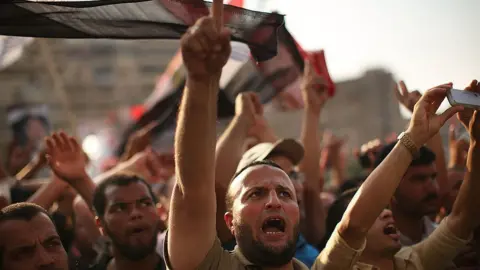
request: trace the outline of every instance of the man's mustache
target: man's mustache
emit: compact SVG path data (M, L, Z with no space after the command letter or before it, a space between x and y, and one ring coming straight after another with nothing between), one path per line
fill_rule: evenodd
M437 193L432 193L428 194L423 200L422 198L422 202L429 202L433 200L437 200L439 197Z

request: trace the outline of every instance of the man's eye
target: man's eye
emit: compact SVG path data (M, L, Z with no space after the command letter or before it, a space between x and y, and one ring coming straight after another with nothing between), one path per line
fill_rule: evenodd
M261 196L262 194L262 192L258 190L257 191L253 191L250 195L249 197L252 198L256 198Z
M114 206L112 210L114 211L112 212L122 212L126 210L127 209L126 205L117 205L115 206Z
M282 197L284 197L291 198L292 196L289 192L285 191L281 191L280 193L279 191L279 195Z
M144 201L139 204L144 207L152 206L154 204L152 202L148 201Z
M48 243L46 245L47 248L54 248L58 247L62 245L61 241L57 240L52 240L54 241L51 241Z

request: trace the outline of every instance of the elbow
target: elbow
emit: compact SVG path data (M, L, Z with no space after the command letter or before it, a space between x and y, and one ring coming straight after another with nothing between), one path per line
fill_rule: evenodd
M341 236L347 238L352 238L363 237L368 233L369 227L365 226L362 222L357 219L352 218L349 214L345 214L340 222L338 226L338 231Z

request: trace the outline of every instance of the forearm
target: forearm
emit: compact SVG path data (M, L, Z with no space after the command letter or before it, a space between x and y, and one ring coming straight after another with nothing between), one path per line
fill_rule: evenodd
M31 196L28 200L28 202L36 204L48 210L58 199L68 186L69 185L60 181L52 180L50 182L45 184Z
M391 152L375 170L369 175L367 179L362 185L350 203L342 219L339 232L351 247L356 249L360 248L363 243L366 234L385 207L388 205L396 189L412 160L412 153L399 141Z
M477 142L471 142L467 158L467 171L458 195L454 204L452 212L448 219L450 229L458 238L466 239L470 236L474 229L480 225L480 196L478 195L480 192L480 167L480 144Z
M304 156L300 164L300 169L304 174L305 178L304 187L319 194L323 186L323 182L321 183L321 177L319 168L320 150L320 146L318 126L320 117L318 113L313 113L307 108L304 112L302 128L301 139L304 149Z
M231 179L235 173L237 167L242 157L244 151L244 147L247 136L249 125L244 119L236 116L232 120L228 127L219 139L216 146L215 167L215 177L216 185L219 185L225 188L228 186Z
M217 220L216 224L218 237L223 242L229 241L233 236L223 220L226 211L225 198L229 183L234 175L239 162L241 160L244 150L244 145L247 138L248 129L249 125L242 117L234 117L227 129L224 132L218 141L216 149L215 180L217 207L216 216Z
M323 187L323 178L319 171L320 146L318 126L320 118L319 113L313 112L307 107L304 111L301 138L301 140L305 150L304 157L300 165L300 167L305 177L304 188L304 204L306 217L305 218L306 231L305 234L307 241L314 244L320 242L324 235L325 227L325 215L322 203L319 196Z
M335 157L335 159L333 162L331 172L331 179L335 188L337 189L344 183L345 179L344 168L339 156L337 157Z
M96 188L96 184L93 181L86 173L84 177L84 178L78 182L74 187L73 185L74 188L77 192L84 200L90 209L93 209L93 196Z
M175 160L177 171L177 183L180 192L184 195L189 191L197 193L202 189L214 190L215 156L216 129L218 81L213 78L207 80L200 82L187 79L187 83L184 93L180 108L177 127L175 135Z
M442 140L440 133L438 133L430 139L427 143L427 147L433 151L436 156L435 163L437 171L437 176L436 178L439 188L440 197L448 192L448 185L447 166Z

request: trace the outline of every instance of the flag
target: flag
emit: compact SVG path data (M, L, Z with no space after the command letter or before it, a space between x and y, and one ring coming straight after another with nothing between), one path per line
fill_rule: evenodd
M179 39L196 20L208 14L211 3L198 0L118 0L74 1L44 1L37 2L22 0L0 2L0 35L31 37L56 38L103 38L126 39ZM263 61L271 58L276 55L277 44L276 39L276 29L283 24L283 16L275 13L266 13L247 10L234 6L224 5L224 25L232 30L232 40L249 44L253 57L258 61Z
M298 90L303 67L303 58L297 48L294 40L283 24L277 31L279 46L276 57L258 64L250 58L250 52L245 45L232 41L232 52L228 61L222 71L218 101L218 119L233 117L235 111L235 98L240 92L251 91L256 93L263 104L268 103L280 93L287 90L289 86L294 87L291 82L298 84ZM159 135L167 130L175 128L176 116L186 78L185 70L182 63L181 54L177 53L172 59L164 72L157 81L156 87L151 96L146 99L145 105L148 109L138 121L132 121L132 124L123 135L122 141L116 151L117 155L121 155L130 134L154 120L160 123L153 132Z

